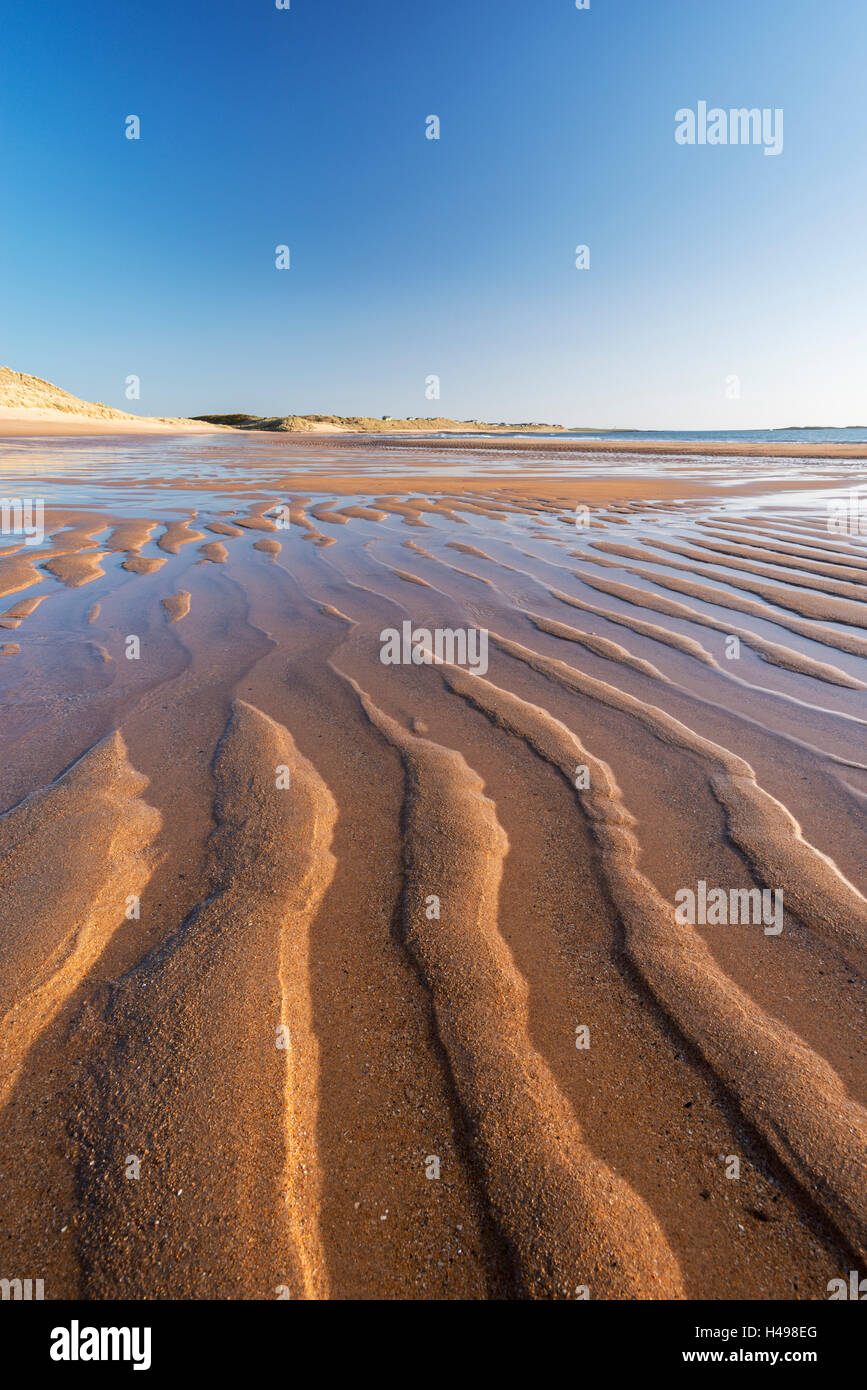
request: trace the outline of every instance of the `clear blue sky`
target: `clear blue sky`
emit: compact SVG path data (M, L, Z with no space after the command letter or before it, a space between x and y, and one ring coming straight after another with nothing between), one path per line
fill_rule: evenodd
M242 410L264 413L427 414L609 426L698 428L867 423L867 7L852 0L593 0L587 12L564 0L298 0L282 12L269 0L88 0L84 5L5 5L0 75L3 199L0 214L0 363L53 380L76 394L153 415ZM784 109L784 149L778 158L753 147L678 146L675 111L699 102ZM291 270L274 269L275 246L291 246ZM141 377L141 401L124 400L124 379ZM441 140L425 139L425 116L441 117ZM441 377L441 400L425 400L425 377ZM590 245L590 270L576 271L574 248ZM140 116L141 140L126 140L123 121ZM725 397L729 376L740 378L740 400Z

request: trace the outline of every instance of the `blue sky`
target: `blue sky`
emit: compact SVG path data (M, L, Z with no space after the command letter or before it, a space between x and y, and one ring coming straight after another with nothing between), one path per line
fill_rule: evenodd
M228 411L455 416L599 426L702 428L867 423L867 102L863 101L867 8L847 0L701 0L595 0L582 12L570 0L293 0L287 12L268 0L159 0L133 6L90 0L85 6L6 6L0 76L4 195L0 217L0 363L51 379L76 394L151 415ZM784 109L784 148L777 158L756 147L679 146L673 137L677 109L710 105ZM123 123L130 113L141 118L141 140L126 140ZM274 268L276 245L290 245L291 270ZM124 399L129 374L141 377L141 400ZM440 141L424 138L429 114L441 117ZM590 245L590 269L575 269L577 244ZM440 376L440 400L425 399L425 380Z

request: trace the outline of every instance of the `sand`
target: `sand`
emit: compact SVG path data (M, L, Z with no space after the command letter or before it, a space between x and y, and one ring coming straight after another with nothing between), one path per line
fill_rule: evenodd
M223 427L185 419L131 416L127 419L119 418L103 418L83 412L78 413L8 407L0 407L0 437L102 436L195 434L204 435L222 431Z
M62 440L32 466L50 497L44 546L3 545L0 625L15 631L0 663L2 940L0 944L0 1239L11 1269L40 1273L47 1298L440 1299L818 1299L867 1259L867 1070L865 1064L867 729L867 536L829 534L822 490L856 485L847 453L792 477L760 455L641 455L630 473L584 448L580 463L554 449L473 442L473 462L442 447L298 442L248 433L221 474L210 442L172 473L157 443L99 456L105 473L64 473ZM384 632L417 629L485 632L486 661L383 663ZM779 920L679 922L675 903L702 883L727 895L782 892Z
M38 436L87 434L194 433L213 433L224 428L218 425L186 419L140 416L98 403L85 401L40 378L0 366L0 436Z

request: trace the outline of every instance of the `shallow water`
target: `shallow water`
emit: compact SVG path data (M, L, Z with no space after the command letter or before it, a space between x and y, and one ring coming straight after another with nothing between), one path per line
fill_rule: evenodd
M410 474L418 484L461 478L522 478L529 473L539 484L559 480L573 484L584 479L645 479L652 496L654 479L680 480L688 494L691 484L720 488L735 494L747 480L753 493L747 501L733 499L734 506L755 510L765 505L755 494L755 485L767 480L774 501L791 507L825 505L833 498L853 491L867 497L863 467L856 461L836 459L739 457L582 453L549 455L531 451L473 450L472 445L440 456L409 442L383 448L310 446L298 447L280 437L235 435L116 438L10 438L0 441L0 495L43 497L46 507L83 508L98 505L121 514L156 508L160 513L231 502L240 490L261 498L273 491L292 491L293 476L303 480L298 490L310 491L310 476L322 476L324 495L335 475L400 479ZM819 498L815 483L827 482ZM778 489L781 482L790 484L783 495Z

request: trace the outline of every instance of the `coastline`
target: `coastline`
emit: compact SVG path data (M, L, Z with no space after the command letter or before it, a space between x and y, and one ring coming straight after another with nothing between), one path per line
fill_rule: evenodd
M354 435L346 433L325 436L321 434L312 439L304 433L288 433L282 436L297 446L327 444L334 447L398 448L419 447L432 450L475 450L555 454L619 454L711 456L735 457L860 458L867 461L867 444L792 444L732 441L701 441L672 439L624 440L583 439L577 436L565 438L535 437L531 435L502 437L463 435L458 437L427 434L397 435Z
M0 406L0 438L37 438L93 436L236 434L240 439L258 438L283 441L295 448L371 448L397 450L410 448L434 452L455 451L476 451L550 455L585 454L751 458L867 459L867 444L815 444L663 439L611 440L522 435L496 436L481 434L427 432L366 434L346 430L272 431L245 430L188 419L149 418L109 419L44 411L9 411Z

